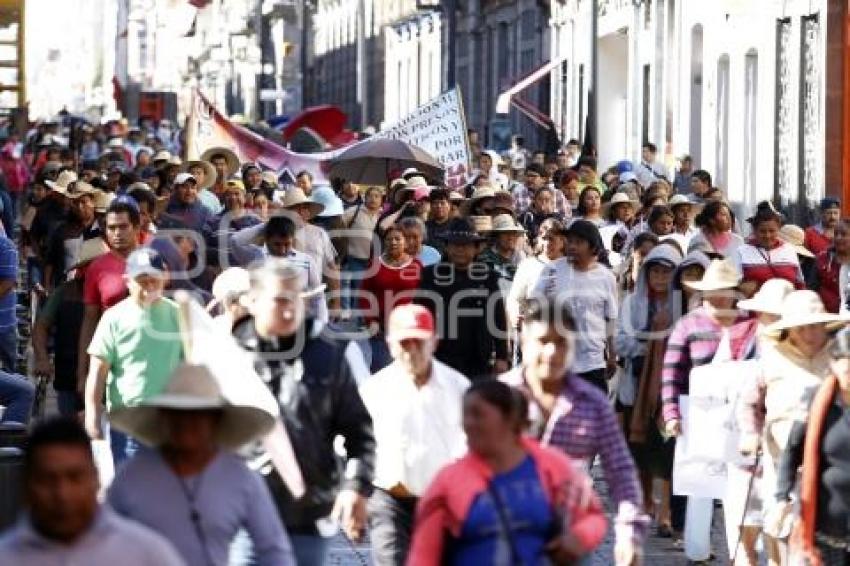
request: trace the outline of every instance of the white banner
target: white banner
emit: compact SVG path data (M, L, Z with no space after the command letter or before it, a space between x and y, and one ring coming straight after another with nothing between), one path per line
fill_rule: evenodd
M445 185L453 189L463 186L466 182L470 161L470 153L467 135L467 128L460 91L453 89L442 94L417 109L397 123L378 132L374 137L383 138L398 139L417 146L432 154L445 167Z
M689 376L689 396L680 396L680 410L682 414L682 434L677 440L674 462L673 479L674 493L678 495L689 495L721 499L726 496L728 477L727 466L746 466L752 464L751 460L741 456L738 451L740 432L735 411L741 401L742 386L759 371L757 361L750 360L714 363L694 368Z

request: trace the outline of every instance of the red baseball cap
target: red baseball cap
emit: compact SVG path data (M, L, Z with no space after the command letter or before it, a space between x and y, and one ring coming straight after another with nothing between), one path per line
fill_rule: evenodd
M407 304L396 307L390 314L387 329L387 339L395 341L400 341L408 339L421 339L426 340L434 337L435 331L434 319L429 310L419 305Z

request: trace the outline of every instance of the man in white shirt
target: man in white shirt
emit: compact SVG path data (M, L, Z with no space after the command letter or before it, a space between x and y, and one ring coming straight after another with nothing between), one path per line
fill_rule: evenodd
M372 417L376 448L375 490L369 501L369 525L373 559L376 565L403 565L406 561L412 530L416 503L438 471L466 451L465 437L462 427L462 398L470 383L466 377L432 357L437 343L433 317L427 309L418 305L409 304L397 307L390 315L387 332L387 340L394 362L384 369L364 380L360 387L360 394Z

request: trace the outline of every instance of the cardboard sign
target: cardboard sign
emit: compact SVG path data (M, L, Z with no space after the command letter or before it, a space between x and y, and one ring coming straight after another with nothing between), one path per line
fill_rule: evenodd
M451 190L465 185L470 163L470 153L467 135L467 127L459 89L452 89L421 106L396 124L385 129L374 136L380 138L397 139L418 146L433 155L446 170L445 183Z

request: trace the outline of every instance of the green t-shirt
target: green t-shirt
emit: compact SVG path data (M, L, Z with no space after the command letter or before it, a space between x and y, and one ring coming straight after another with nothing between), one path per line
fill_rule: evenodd
M141 307L132 298L127 298L105 311L98 325L87 353L102 359L110 366L106 393L107 409L124 406L133 406L163 390L171 374L184 357L178 320L179 306L168 298L162 298L149 307Z

